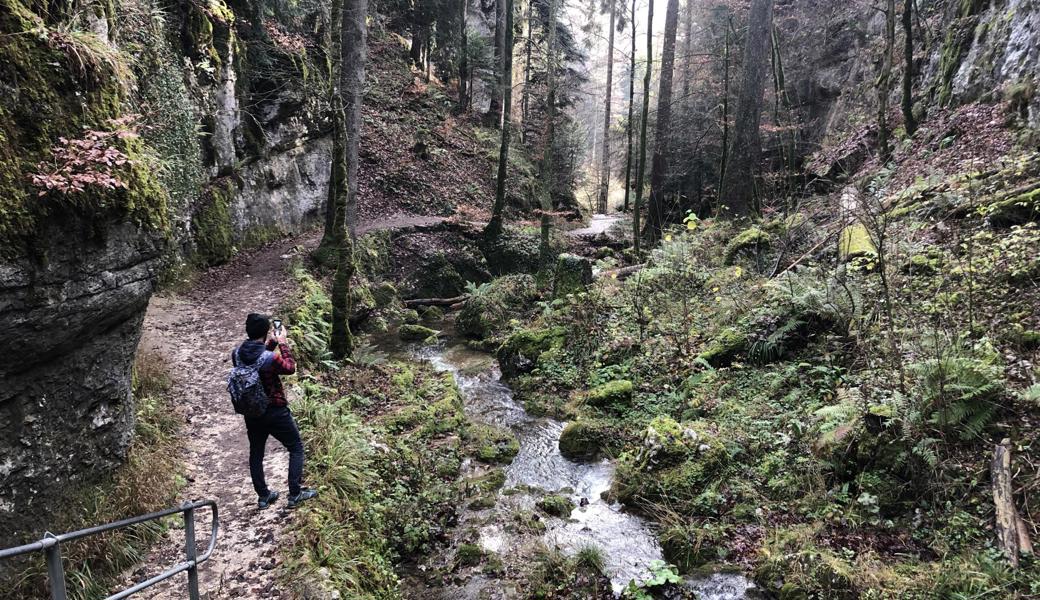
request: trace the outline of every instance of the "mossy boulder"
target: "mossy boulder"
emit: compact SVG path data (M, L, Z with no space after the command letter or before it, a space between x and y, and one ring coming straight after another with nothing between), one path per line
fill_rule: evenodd
M574 508L574 504L569 498L556 494L550 494L537 501L536 506L545 513L551 516L562 518L568 518L571 514Z
M716 499L710 491L712 481L721 474L729 462L729 454L719 435L703 422L679 423L669 417L656 417L647 427L637 448L624 453L619 459L612 491L620 502L642 508L648 508L656 502L667 501L678 510L691 514L711 514Z
M477 338L487 337L502 329L511 317L528 306L537 296L537 287L532 276L525 274L501 277L479 287L471 295L457 315L455 323L457 331L461 334Z
M398 334L401 339L405 341L423 341L431 339L436 339L439 335L438 331L421 325L413 324L404 324L399 327Z
M606 422L594 419L581 419L567 424L561 433L559 444L559 449L562 455L570 460L587 462L596 460L602 456L615 436L614 428Z
M476 566L482 561L485 555L484 551L480 546L473 544L461 544L458 548L456 556L456 561L459 566Z
M704 351L699 354L698 358L702 359L713 367L718 368L731 364L738 355L746 350L748 345L748 340L745 333L735 328L727 328L710 341Z
M522 272L533 272L538 269L540 258L540 236L536 233L530 233L506 228L494 240L485 240L481 247L491 273L495 275Z
M849 261L858 258L872 257L877 255L877 250L870 236L868 229L862 223L858 223L843 229L839 236L839 241L838 250L840 259L844 261Z
M742 231L731 239L727 245L724 252L724 263L727 265L735 264L741 255L757 255L764 251L768 250L771 244L771 236L765 231L758 227L752 227Z
M402 322L406 324L413 325L420 323L420 316L417 310L411 309L406 309L400 312L400 318Z
M557 259L554 272L553 283L553 298L559 298L571 294L582 292L593 282L592 263L587 258L571 254L560 254Z
M399 298L399 293L396 287L391 282L383 281L370 286L371 294L377 308L385 308L396 303Z
M626 405L630 403L634 392L634 386L632 382L628 380L616 380L601 385L589 391L585 397L587 404L600 408L609 407L616 404L622 405Z
M429 323L437 323L444 319L445 314L442 308L435 306L428 306L419 310L422 321Z
M508 464L516 455L519 449L519 443L516 437L510 430L485 424L478 424L468 428L464 436L471 451L479 461L494 464Z
M508 337L496 353L499 361L503 377L510 378L533 371L540 356L549 350L562 347L565 340L566 330L560 326L547 329L528 329L517 332Z
M1037 184L1036 189L1011 196L985 207L984 212L990 224L994 227L1004 228L1040 220L1040 184Z

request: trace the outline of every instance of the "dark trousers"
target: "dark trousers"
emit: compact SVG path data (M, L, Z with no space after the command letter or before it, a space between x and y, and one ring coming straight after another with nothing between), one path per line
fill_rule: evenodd
M253 485L258 497L264 498L270 493L266 484L263 463L268 436L273 436L287 449L290 455L288 474L288 484L289 494L294 496L300 493L304 456L303 444L296 424L288 407L270 407L262 416L253 418L247 416L245 419L250 447L249 466Z

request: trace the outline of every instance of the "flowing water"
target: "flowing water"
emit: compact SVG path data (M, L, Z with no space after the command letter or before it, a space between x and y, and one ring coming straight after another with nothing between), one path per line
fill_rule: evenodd
M604 500L601 496L611 485L615 467L608 461L578 464L560 455L558 444L564 423L551 419L530 416L514 399L511 389L501 381L497 361L488 354L472 350L458 343L422 347L415 352L419 358L429 361L437 370L452 372L462 395L467 416L474 421L510 428L520 440L519 452L506 471L506 480L492 508L478 511L468 509L460 521L479 529L479 543L486 551L506 555L527 544L530 533L519 532L509 525L518 510L530 511L546 491L570 497L576 505L568 519L544 517L546 528L541 540L548 546L561 548L564 552L573 553L586 546L596 546L603 556L606 571L617 594L632 580L643 581L650 577L649 566L653 560L662 560L662 550L649 524L640 517L623 511L621 506ZM687 585L703 600L738 600L755 597L753 582L739 575L718 573L688 581ZM477 579L453 591L453 598L506 597L487 593L496 582Z

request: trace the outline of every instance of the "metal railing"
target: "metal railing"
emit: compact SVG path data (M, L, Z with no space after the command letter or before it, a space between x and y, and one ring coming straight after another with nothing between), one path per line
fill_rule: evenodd
M179 507L130 518L109 524L57 535L46 533L42 539L36 542L12 548L0 550L0 560L36 552L44 552L46 556L51 595L52 600L67 600L67 595L61 551L61 544L67 542L115 530L181 513L184 515L185 546L185 561L178 563L169 569L149 579L108 597L106 600L121 600L183 572L187 572L190 600L200 600L197 566L208 559L215 548L219 526L217 503L212 500L185 503ZM196 509L210 507L212 516L211 535L208 548L202 555L197 555L194 517Z

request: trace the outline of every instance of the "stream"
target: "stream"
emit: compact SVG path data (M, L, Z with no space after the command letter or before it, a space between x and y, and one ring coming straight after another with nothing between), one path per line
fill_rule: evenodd
M489 354L470 349L457 339L450 337L444 343L415 349L413 356L429 362L435 369L452 373L461 392L467 416L473 421L509 428L515 433L520 442L518 455L506 469L506 482L498 493L493 507L481 510L466 509L460 517L460 526L479 530L479 545L486 551L508 556L537 541L537 535L510 527L518 511L534 512L536 501L547 491L571 497L575 505L569 519L541 516L546 527L540 541L550 547L557 546L569 555L587 546L599 547L604 560L605 571L617 595L631 581L643 582L650 577L649 567L652 561L663 559L662 551L650 523L601 498L601 494L610 488L614 472L612 462L576 463L565 458L559 453L558 442L565 423L553 419L531 416L513 398L512 390L501 380L497 361ZM752 581L738 574L717 573L687 580L685 585L703 600L736 600L759 597ZM451 598L509 597L493 579L476 576L452 592ZM463 465L463 471L472 470L472 465Z

